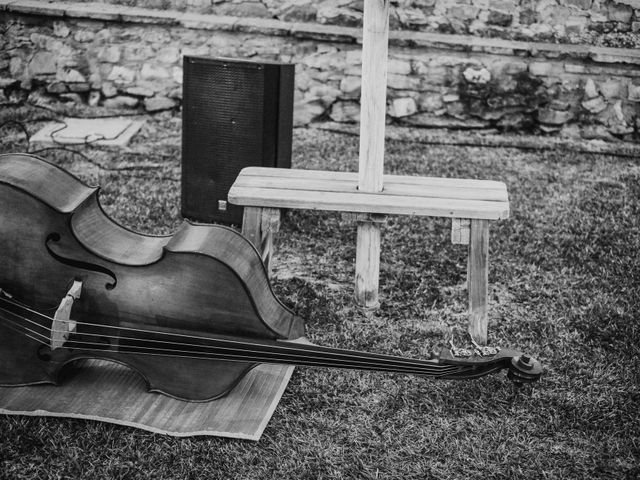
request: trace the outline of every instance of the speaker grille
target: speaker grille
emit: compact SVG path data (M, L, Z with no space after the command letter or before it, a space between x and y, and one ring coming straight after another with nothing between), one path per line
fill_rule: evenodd
M290 166L291 144L291 125L286 129L288 118L292 116L293 75L285 88L291 91L291 102L282 93L280 69L287 68L293 70L293 65L262 63L221 59L208 59L197 57L184 57L182 169L182 213L184 217L204 222L216 222L240 225L242 217L242 207L227 205L227 211L217 209L220 201L226 201L228 191L241 169L248 166ZM286 157L279 161L279 155Z

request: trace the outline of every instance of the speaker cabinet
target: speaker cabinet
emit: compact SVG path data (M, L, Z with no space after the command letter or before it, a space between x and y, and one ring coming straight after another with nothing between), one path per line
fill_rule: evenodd
M182 176L181 212L183 217L200 222L241 225L243 207L227 204L227 194L241 169L250 166L280 167L291 168L291 157L293 113L294 65L272 62L259 62L221 58L208 58L185 56L183 64L184 77L183 81Z

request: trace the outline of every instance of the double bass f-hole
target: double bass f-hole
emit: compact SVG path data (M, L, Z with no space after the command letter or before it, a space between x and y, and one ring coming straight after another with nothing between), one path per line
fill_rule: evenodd
M58 232L53 232L48 234L45 241L45 246L49 254L56 260L66 265L87 270L106 275L112 279L112 281L105 284L106 290L111 290L115 288L117 284L117 279L115 273L109 269L100 265L71 258L67 258L60 254L55 252L53 248L61 240L61 236Z

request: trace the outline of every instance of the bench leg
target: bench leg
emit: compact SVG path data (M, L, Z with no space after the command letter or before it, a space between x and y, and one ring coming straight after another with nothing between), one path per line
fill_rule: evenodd
M488 265L489 243L489 220L471 219L468 264L468 277L467 282L469 298L469 307L470 317L469 332L477 343L483 345L487 344L488 322Z
M280 209L254 207L245 207L243 215L242 234L249 239L258 251L266 268L269 277L271 276L273 263L274 245L274 236L279 229L280 221Z
M261 253L261 226L262 208L258 207L245 207L243 214L242 233L254 246Z
M372 221L359 221L357 229L356 266L355 267L355 300L357 305L369 308L377 308L379 305L378 295L380 260L380 224Z

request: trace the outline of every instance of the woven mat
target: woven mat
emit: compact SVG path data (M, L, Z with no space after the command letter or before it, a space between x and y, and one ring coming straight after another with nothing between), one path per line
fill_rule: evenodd
M275 365L261 365L250 371L232 391L223 398L208 402L188 402L177 400L161 394L146 392L144 381L133 371L119 364L97 360L84 360L78 363L79 368L60 386L44 385L21 387L0 387L0 413L22 415L78 418L108 422L134 427L158 433L179 436L209 435L258 441L272 415L288 383L294 367Z

